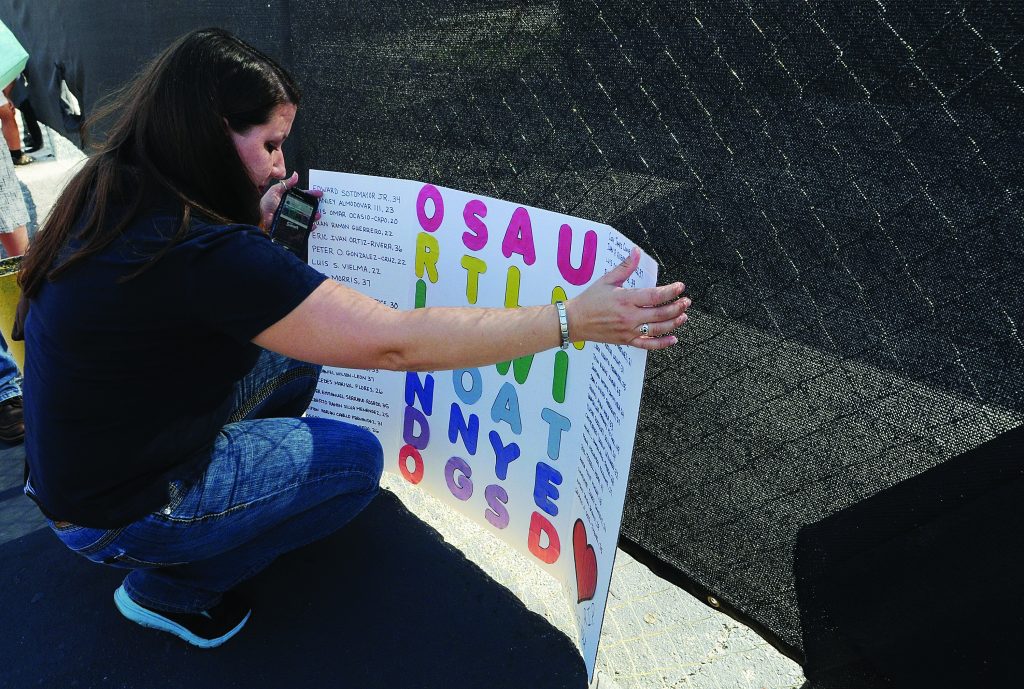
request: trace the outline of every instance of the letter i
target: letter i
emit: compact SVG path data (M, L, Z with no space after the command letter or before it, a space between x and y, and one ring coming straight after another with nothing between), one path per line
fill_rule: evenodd
M427 289L426 282L422 279L418 279L416 283L415 298L415 308L424 308L426 305L426 295Z
M564 403L566 396L569 362L568 354L564 351L558 351L555 355L555 359L552 383L552 398L558 403Z
M519 308L520 278L520 272L517 266L508 266L505 299L505 308Z

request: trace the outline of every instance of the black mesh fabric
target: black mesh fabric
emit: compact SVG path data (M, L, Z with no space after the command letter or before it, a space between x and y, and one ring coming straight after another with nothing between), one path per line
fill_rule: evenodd
M783 650L800 659L805 646L794 585L793 554L798 531L963 453L1022 423L1024 412L1022 205L1024 74L1024 10L1018 1L676 2L568 0L463 3L385 0L357 3L264 1L31 3L0 0L0 15L29 49L33 99L44 122L60 125L50 84L55 63L64 63L87 114L98 99L178 34L203 25L224 25L280 59L295 73L306 94L289 153L293 165L424 180L586 217L615 226L658 260L663 281L684 279L696 305L679 347L650 357L623 528L624 544L674 580L750 623Z

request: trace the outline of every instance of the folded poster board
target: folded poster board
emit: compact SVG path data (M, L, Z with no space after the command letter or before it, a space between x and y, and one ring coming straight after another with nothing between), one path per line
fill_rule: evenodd
M526 555L560 582L575 613L579 646L592 681L621 520L647 353L633 348L577 341L566 350L554 349L489 367L422 373L327 368L322 375L308 414L342 419L372 429L383 444L385 466L467 516ZM311 188L323 190L322 217L309 242L309 263L328 276L398 310L442 306L516 307L551 303L573 297L627 257L633 245L613 228L573 217L420 182L313 170L310 175ZM625 287L655 286L657 264L646 254ZM557 333L558 322L553 309L551 328ZM487 331L471 335L484 342Z

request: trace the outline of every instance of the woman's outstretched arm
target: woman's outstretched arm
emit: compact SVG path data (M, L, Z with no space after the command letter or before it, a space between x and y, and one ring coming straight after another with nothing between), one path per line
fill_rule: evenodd
M364 295L328 279L290 313L253 339L257 345L293 358L333 366L398 370L443 370L483 366L557 347L561 341L558 315L554 305L526 307L515 309L463 307L432 307L407 311L395 311ZM662 349L677 342L671 331L684 323L690 299L680 297L685 286L677 283L650 288L626 289L621 286L639 264L639 251L635 248L628 258L566 304L570 339L630 345L646 349ZM649 324L648 336L641 336L640 325Z

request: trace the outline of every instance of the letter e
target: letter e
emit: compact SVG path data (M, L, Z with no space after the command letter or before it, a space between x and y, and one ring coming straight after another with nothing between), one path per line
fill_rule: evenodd
M561 484L563 480L562 475L557 470L543 462L538 462L536 469L534 492L534 501L538 507L551 516L557 516L559 507L553 502L559 498L559 492L556 486Z

